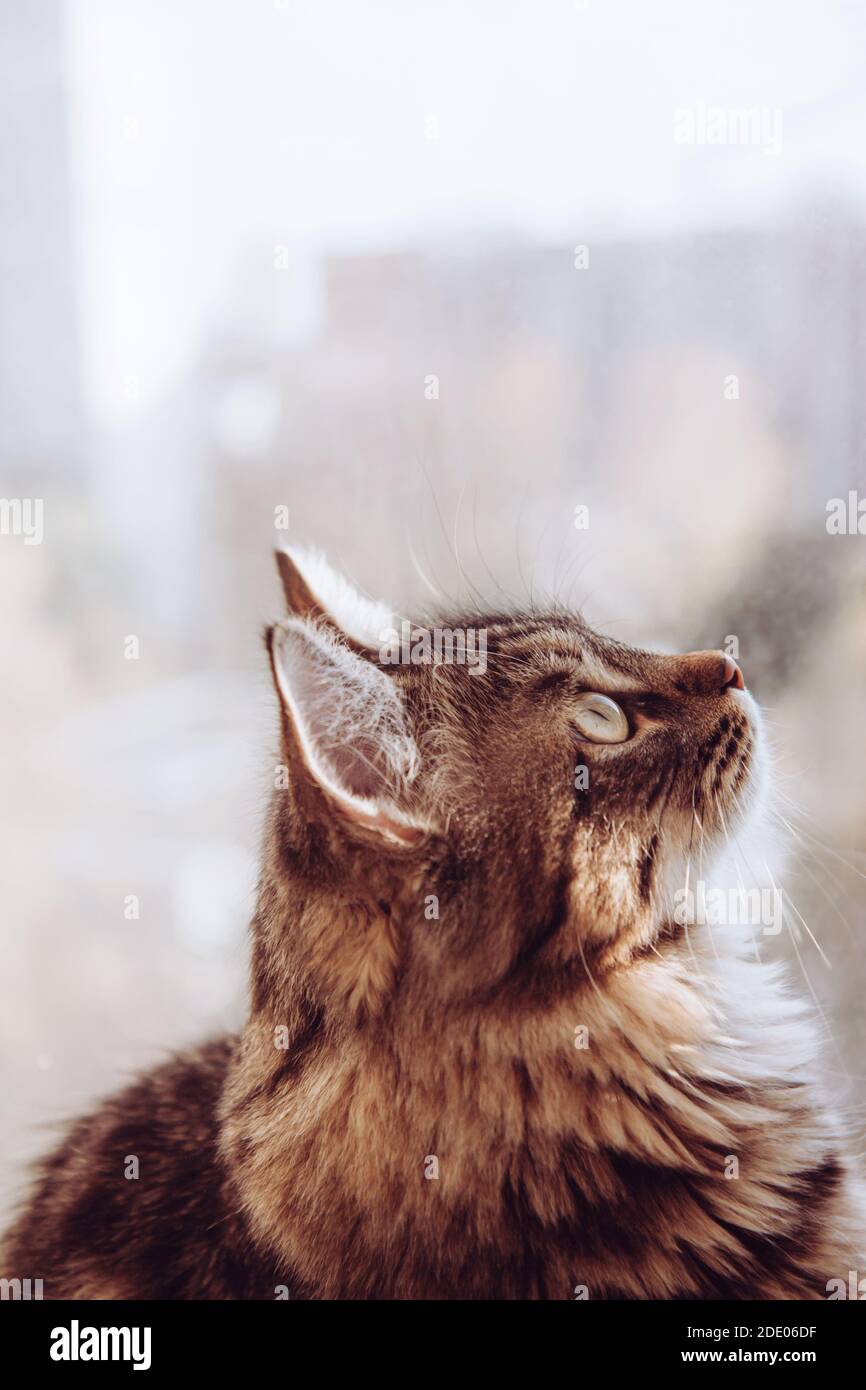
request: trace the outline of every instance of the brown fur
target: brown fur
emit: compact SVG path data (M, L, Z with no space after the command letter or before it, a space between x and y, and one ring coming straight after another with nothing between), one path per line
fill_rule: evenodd
M322 785L284 707L281 738L291 786L273 795L253 937L250 1017L243 1033L172 1061L104 1104L44 1163L35 1195L5 1242L4 1277L43 1277L47 1297L271 1298L282 1285L294 1296L325 1298L569 1298L580 1285L596 1298L825 1298L827 1281L863 1267L864 1204L816 1071L817 1046L808 1016L727 929L680 928L669 913L672 888L752 812L762 777L758 714L747 696L723 687L720 653L661 656L603 639L570 614L466 619L488 631L488 674L454 664L389 667L421 759L419 775L389 789L380 817L357 814ZM610 693L627 712L634 736L619 746L579 742L569 715L582 688ZM333 627L301 575L281 561L284 586L294 612ZM141 1179L123 1179L126 1154L140 1156ZM574 790L575 762L589 766L589 789ZM439 898L439 919L424 916L430 894ZM575 1029L587 1029L588 1047L575 1047ZM733 1155L740 1176L724 1176Z

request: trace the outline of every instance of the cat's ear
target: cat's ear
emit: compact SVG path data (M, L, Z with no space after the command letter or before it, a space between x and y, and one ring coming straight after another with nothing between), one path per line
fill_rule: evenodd
M301 773L346 830L397 848L410 848L424 840L428 827L407 809L419 764L418 750L410 730L399 688L375 663L351 650L325 627L295 618L269 628L267 638L274 678L287 723L287 736Z
M309 619L325 625L343 637L355 651L370 653L378 651L387 633L395 627L395 618L388 606L366 597L330 566L323 555L317 551L293 548L275 550L275 558L289 615L303 619Z

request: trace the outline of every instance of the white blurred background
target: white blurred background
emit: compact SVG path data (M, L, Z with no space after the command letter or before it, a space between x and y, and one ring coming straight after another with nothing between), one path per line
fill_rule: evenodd
M280 609L272 565L275 507L290 508L289 540L320 546L363 587L411 607L467 593L461 570L492 599L568 598L614 636L688 649L738 638L740 660L770 719L785 794L803 811L789 888L821 951L798 920L777 947L824 1009L833 1063L854 1106L864 1098L866 537L826 533L827 501L866 489L866 206L865 8L837 0L732 0L721 8L674 0L472 0L353 0L0 0L0 497L43 499L44 541L0 534L2 801L0 805L0 1194L15 1191L23 1159L47 1143L40 1126L70 1113L170 1047L240 1020L259 828L277 731L258 633ZM577 505L589 506L589 529L574 529Z

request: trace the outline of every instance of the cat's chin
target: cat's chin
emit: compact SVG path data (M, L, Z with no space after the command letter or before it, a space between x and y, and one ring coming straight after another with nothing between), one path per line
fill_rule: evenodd
M770 770L764 747L750 769L748 788L721 814L721 829L705 836L699 854L692 845L685 849L675 872L676 886L667 890L674 907L667 916L678 926L708 931L716 945L725 942L736 950L763 937L780 935L784 920L782 881L788 845L780 820L773 815Z
M757 825L767 818L770 793L770 769L764 725L760 708L748 690L732 692L736 703L747 719L751 737L751 753L743 785L736 793L728 786L721 790L721 807L727 828L731 832L738 834Z

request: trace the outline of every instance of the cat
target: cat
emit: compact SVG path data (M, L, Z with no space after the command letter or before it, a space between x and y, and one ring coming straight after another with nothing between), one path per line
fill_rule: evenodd
M653 654L605 637L564 611L462 616L452 628L485 630L486 670L456 660L385 662L378 648L397 620L382 606L360 597L318 557L279 551L277 560L289 616L267 628L266 644L279 704L281 751L267 823L252 946L249 1018L243 1031L174 1058L96 1108L42 1164L34 1193L6 1239L0 1275L43 1278L46 1298L101 1299L606 1299L824 1299L829 1281L863 1267L866 1202L816 1068L819 1050L809 1013L786 989L778 967L759 962L748 932L693 923L671 909L678 890L722 860L731 841L756 845L769 776L759 711L734 660L720 652ZM138 1180L124 1177L130 1155L139 1161Z

